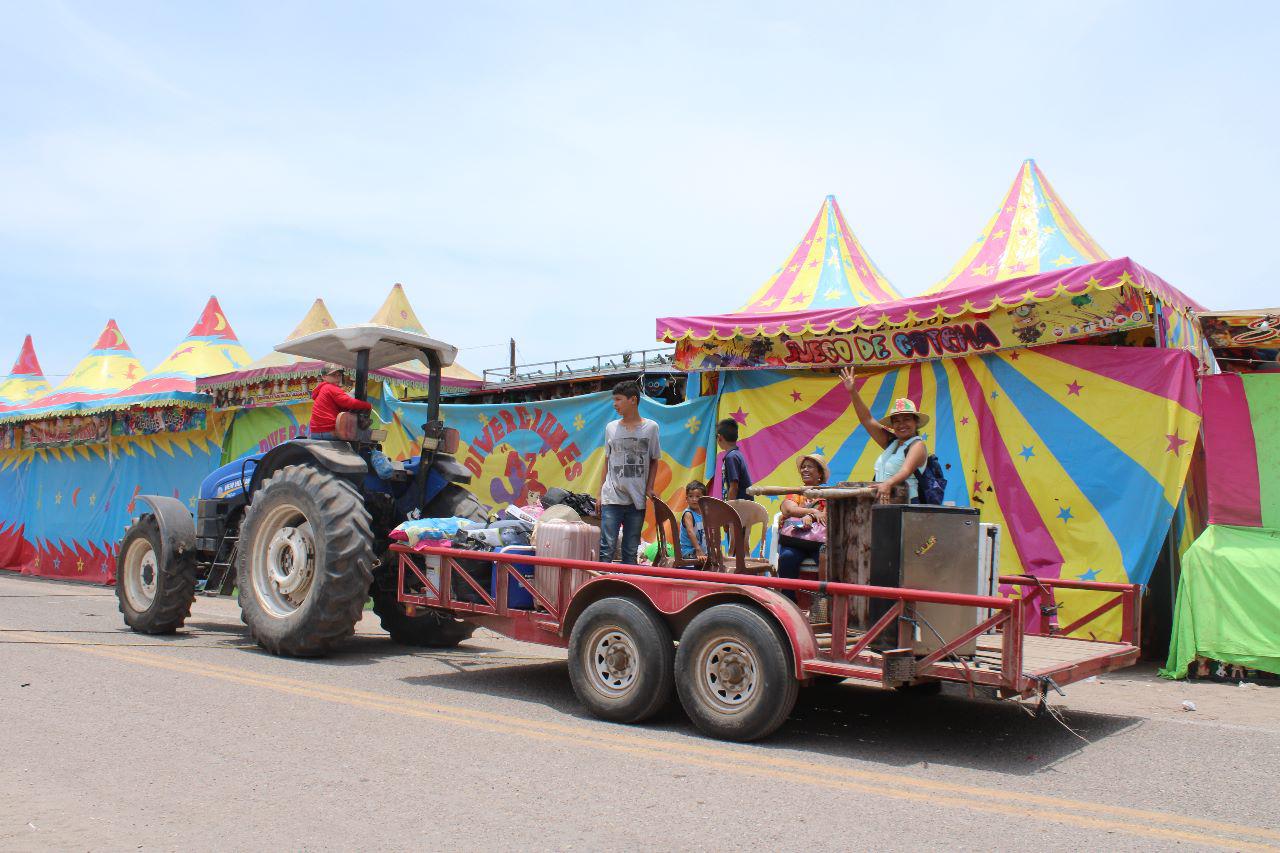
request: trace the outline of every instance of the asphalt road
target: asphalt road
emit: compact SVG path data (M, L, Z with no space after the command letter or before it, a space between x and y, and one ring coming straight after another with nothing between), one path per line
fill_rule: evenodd
M1061 721L1030 718L1021 706L952 694L914 698L847 684L805 689L793 718L767 742L740 746L705 739L674 708L655 724L626 728L585 717L570 688L562 653L481 633L455 651L407 651L392 644L369 616L345 652L317 662L264 655L248 639L233 601L200 598L185 631L171 639L140 636L123 629L112 590L3 575L0 585L0 850L453 849L881 849L1031 847L1045 850L1280 847L1276 781L1280 776L1280 689L1161 683L1141 668L1069 689ZM1198 703L1196 713L1180 710L1185 696Z

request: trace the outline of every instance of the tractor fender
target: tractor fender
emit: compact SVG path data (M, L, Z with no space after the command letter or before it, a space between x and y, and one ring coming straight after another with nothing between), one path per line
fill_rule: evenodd
M161 538L161 552L160 557L162 565L172 565L175 559L194 558L196 549L196 531L192 515L182 502L174 498L154 495L140 495L139 499L145 502L150 508L157 522Z
M589 604L607 596L622 596L644 601L655 609L668 623L677 639L695 616L715 605L730 603L746 604L761 612L776 623L786 637L790 647L797 678L805 678L803 662L818 655L816 636L807 618L794 602L778 591L768 588L696 581L635 576L606 575L589 581L575 592L565 615L561 629L562 634L567 637L572 629L573 623Z
M466 485L471 483L472 476L470 471L453 456L445 454L436 454L431 467L443 476L447 481L459 483Z
M277 471L289 465L302 464L311 464L341 476L356 478L365 476L369 467L362 457L351 449L346 442L304 439L298 439L281 444L266 453L254 468L249 493L255 493L262 483Z

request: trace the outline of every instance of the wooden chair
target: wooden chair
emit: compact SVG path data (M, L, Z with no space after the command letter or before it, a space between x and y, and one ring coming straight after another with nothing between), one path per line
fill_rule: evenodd
M756 547L752 545L753 533L758 526L759 534L756 540L759 550L760 557L767 559L764 548L764 544L768 527L770 520L768 510L762 505L750 500L737 499L726 502L737 511L742 521L745 531L744 543L746 547L746 555L751 557L756 551Z
M705 496L699 501L702 510L707 552L707 569L713 571L724 571L743 574L764 574L772 568L768 560L748 557L747 530L737 509L724 501ZM728 554L724 552L723 543L726 538L729 543ZM750 523L757 523L754 517Z
M649 496L653 507L658 540L658 552L652 564L657 567L702 568L702 560L696 557L686 558L682 556L680 546L680 524L670 507L663 501L655 496ZM668 545L670 545L673 556L668 555Z

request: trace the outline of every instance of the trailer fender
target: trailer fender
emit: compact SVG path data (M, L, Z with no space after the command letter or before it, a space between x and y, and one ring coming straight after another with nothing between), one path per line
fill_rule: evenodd
M182 502L170 497L151 495L140 495L139 498L149 506L158 523L161 539L161 565L170 565L173 560L194 556L196 547L196 532L192 515Z
M677 640L694 617L713 606L730 603L745 603L775 620L787 637L790 645L797 679L807 677L803 669L803 661L818 656L816 639L806 616L789 598L774 589L668 579L610 576L591 580L577 590L567 610L561 629L563 636L568 636L576 619L592 603L608 596L626 597L646 602L666 619Z

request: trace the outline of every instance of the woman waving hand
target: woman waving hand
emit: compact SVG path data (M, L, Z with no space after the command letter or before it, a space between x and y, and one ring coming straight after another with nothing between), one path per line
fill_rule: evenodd
M929 422L929 416L917 410L916 405L908 398L900 398L894 401L888 413L881 420L876 420L859 394L855 384L855 369L851 367L842 370L840 374L842 383L848 392L860 422L867 430L871 438L884 449L874 466L874 480L877 484L877 498L882 501L887 500L896 484L906 482L910 501L916 504L918 497L917 475L925 465L928 456L924 440L918 430Z

